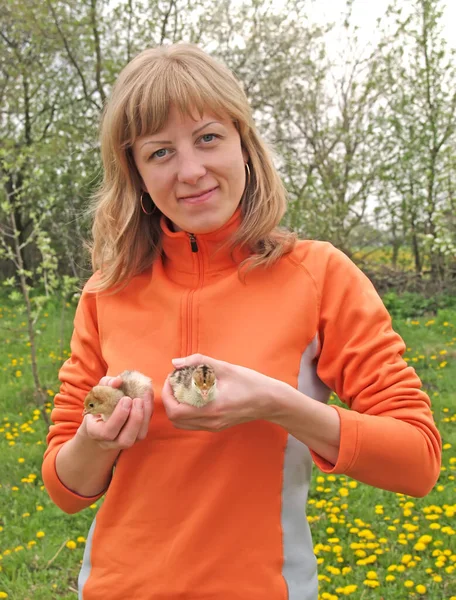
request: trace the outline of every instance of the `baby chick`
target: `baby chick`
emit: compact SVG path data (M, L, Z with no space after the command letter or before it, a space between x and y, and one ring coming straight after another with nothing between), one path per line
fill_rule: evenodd
M152 391L152 380L138 371L130 371L126 370L120 374L122 381L120 388L114 388L110 386L98 385L93 387L85 398L83 415L88 414L101 415L102 420L106 421L114 410L118 402L122 397L127 396L131 398L143 397L145 393Z
M169 377L169 381L175 397L179 402L189 404L198 407L202 407L215 399L216 395L216 376L213 368L205 364L187 367L174 370Z

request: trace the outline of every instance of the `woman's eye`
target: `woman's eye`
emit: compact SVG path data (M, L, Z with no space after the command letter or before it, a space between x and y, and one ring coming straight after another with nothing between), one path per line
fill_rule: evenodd
M206 134L201 137L201 140L206 143L212 142L217 136L214 134Z
M158 150L152 154L151 158L162 158L166 156L167 150L168 149L163 148Z

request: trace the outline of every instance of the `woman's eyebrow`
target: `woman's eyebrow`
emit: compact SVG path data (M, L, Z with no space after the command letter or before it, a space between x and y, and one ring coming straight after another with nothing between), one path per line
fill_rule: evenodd
M196 135L198 133L206 127L210 125L215 123L218 124L222 124L218 121L216 121L215 120L207 123L198 128L194 131L193 131L192 135Z
M145 142L141 145L141 148L148 144L170 144L173 142L169 140L150 140ZM206 123L198 128L192 132L192 136L194 136L195 135L208 126L215 123L218 124L222 124L218 121L211 121L207 123Z

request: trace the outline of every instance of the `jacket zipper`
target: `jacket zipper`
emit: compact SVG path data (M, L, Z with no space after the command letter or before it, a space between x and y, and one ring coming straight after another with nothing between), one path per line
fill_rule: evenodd
M199 252L199 249L196 237L193 233L188 233L192 253L197 253L198 271L198 282L196 287L189 292L187 299L187 347L186 356L191 354L197 350L193 348L192 340L193 328L193 298L196 290L201 287L203 278L203 258Z
M193 253L198 252L198 247L196 238L194 234L190 233L189 232L189 236L191 247L191 249Z

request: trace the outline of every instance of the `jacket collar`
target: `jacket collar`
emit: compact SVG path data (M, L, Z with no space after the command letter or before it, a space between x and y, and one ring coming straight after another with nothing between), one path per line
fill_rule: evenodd
M230 269L236 269L241 261L248 257L250 253L247 248L239 248L231 249L231 239L239 228L242 221L241 209L239 206L229 221L216 231L203 234L193 234L183 231L175 232L170 229L167 218L162 217L160 223L162 231L162 258L166 270L175 273L198 275L202 273L214 273Z

